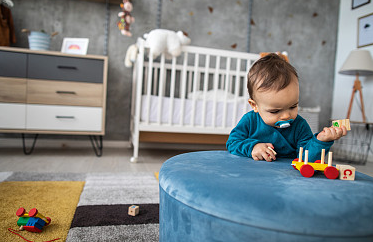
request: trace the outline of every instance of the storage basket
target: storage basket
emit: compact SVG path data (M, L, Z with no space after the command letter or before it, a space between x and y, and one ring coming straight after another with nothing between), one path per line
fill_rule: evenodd
M364 165L367 161L368 156L369 154L372 137L373 131L373 123L368 123L356 122L350 121L351 130L349 131L347 135L336 141L332 147L331 151L333 151L333 160L337 160L345 162Z
M29 48L32 50L49 50L51 37L50 35L42 32L31 31L28 37L29 43Z

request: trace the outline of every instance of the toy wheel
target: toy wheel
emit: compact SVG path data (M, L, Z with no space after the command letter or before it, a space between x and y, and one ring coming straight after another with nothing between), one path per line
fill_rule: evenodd
M303 165L300 169L300 174L301 172L302 176L307 177L308 177L308 178L313 176L314 174L314 169L311 165L307 164Z
M336 167L331 166L327 166L329 167L326 167L324 171L324 175L329 179L335 179L339 176L339 172Z
M46 218L48 222L45 224L48 225L51 223L51 218L50 217L46 217Z
M22 207L20 208L16 211L16 215L19 217L23 216L26 212L26 210Z
M297 169L295 164L291 164L294 169L297 170L299 169Z
M29 214L30 217L34 217L38 214L38 210L35 208L34 208L30 210L28 214Z
M317 160L313 163L321 163L321 160Z

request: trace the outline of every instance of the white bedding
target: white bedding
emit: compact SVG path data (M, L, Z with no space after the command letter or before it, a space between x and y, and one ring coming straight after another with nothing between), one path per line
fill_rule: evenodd
M226 122L225 127L234 127L245 113L251 110L250 106L244 98L240 98L236 108L236 118L234 121L233 118L234 102L231 100L227 101L227 105L225 118ZM211 127L213 123L213 118L215 118L215 127L223 127L223 119L224 101L217 101L216 115L213 117L213 100L207 100L206 103L205 126ZM149 123L158 123L158 107L159 97L151 95L150 102ZM184 99L184 119L182 125L191 125L193 103L193 99ZM180 124L180 122L182 99L178 98L174 98L172 120L172 124ZM162 107L161 124L169 124L169 117L170 97L162 97ZM194 126L202 126L202 122L203 100L199 99L195 101L195 109ZM143 122L147 121L148 112L147 108L148 104L146 95L142 95L141 120Z

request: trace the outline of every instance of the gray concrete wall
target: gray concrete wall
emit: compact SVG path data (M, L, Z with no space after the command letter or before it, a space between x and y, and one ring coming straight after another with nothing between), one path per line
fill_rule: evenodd
M329 125L334 75L334 65L338 20L339 0L326 1L320 0L301 1L293 0L254 0L252 7L252 18L250 42L250 51L255 53L273 51L288 51L291 63L299 70L301 94L300 105L306 107L321 106L320 126ZM81 37L90 38L88 54L104 55L106 8L105 3L74 0L57 1L53 0L13 0L14 4L12 11L16 31L17 43L13 46L28 48L27 35L20 31L24 28L36 31L43 30L50 33L56 31L60 33L52 39L51 50L60 51L64 37ZM173 0L164 0L162 6L161 27L174 30L182 30L188 33L193 45L231 50L246 51L247 47L249 0L230 1L216 0L191 1ZM106 120L106 140L128 140L130 135L130 117L131 87L132 70L125 67L123 63L128 46L136 42L136 38L157 27L157 0L133 0L134 9L132 13L136 20L131 26L133 37L122 36L117 28L116 23L119 19L117 15L120 10L119 4L109 4L109 28L108 49L109 63Z

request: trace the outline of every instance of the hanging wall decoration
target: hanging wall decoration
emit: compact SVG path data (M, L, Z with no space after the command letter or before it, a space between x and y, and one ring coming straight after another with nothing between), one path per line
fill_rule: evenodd
M120 17L120 19L117 23L117 25L122 35L125 35L131 37L132 35L132 33L130 31L130 24L135 22L135 18L131 16L131 13L133 9L133 7L132 3L128 0L123 0L123 3L119 4L122 9L122 11L118 13L118 17Z

